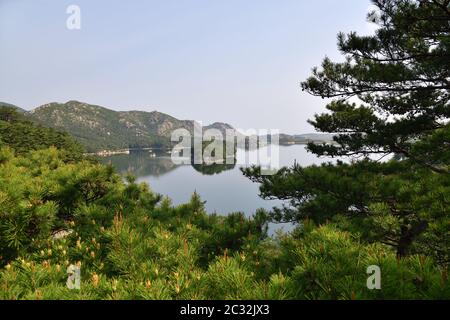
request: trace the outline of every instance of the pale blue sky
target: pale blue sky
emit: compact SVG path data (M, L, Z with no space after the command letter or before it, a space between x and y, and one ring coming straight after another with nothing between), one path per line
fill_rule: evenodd
M105 106L117 110L158 110L182 119L192 119L208 123L216 121L227 122L239 128L273 128L289 133L297 133L314 131L305 121L324 109L324 101L301 92L299 82L308 76L312 67L319 64L325 55L335 59L340 57L336 47L336 35L338 31L367 33L371 31L365 19L370 0L136 0L130 1L98 0L0 0L0 100L30 109L45 103L77 100ZM81 30L67 30L66 25L66 7L76 3L81 9Z

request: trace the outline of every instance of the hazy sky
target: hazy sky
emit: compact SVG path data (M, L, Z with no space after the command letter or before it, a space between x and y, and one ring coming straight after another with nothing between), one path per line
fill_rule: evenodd
M325 101L302 92L298 84L309 75L312 67L319 64L325 55L335 59L340 57L336 47L337 31L369 33L370 27L365 20L370 0L136 0L132 1L94 0L0 0L0 100L30 109L45 103L78 100L118 110L158 110L182 119L198 120L207 123L216 121L227 122L239 128L274 128L291 134L314 131L305 121L324 109ZM72 3L81 8L81 30L70 30L66 28L67 8Z

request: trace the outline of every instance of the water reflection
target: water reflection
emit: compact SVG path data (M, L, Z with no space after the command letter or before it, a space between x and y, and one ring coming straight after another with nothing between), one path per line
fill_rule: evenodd
M166 151L153 152L143 151L133 151L129 154L121 154L105 157L101 159L103 163L111 164L121 173L126 173L130 172L138 177L147 176L152 176L157 177L162 176L174 170L178 167L183 165L174 163ZM204 164L190 164L195 171L205 175L215 175L228 170L233 170L236 166L235 162L234 164L212 164L208 165Z
M210 166L202 165L178 165L173 163L169 153L165 151L155 151L133 152L128 155L115 155L103 158L103 162L113 164L121 173L132 172L137 176L139 182L147 182L153 190L161 194L169 196L172 200L174 205L185 203L189 200L194 191L200 194L201 198L206 201L206 210L211 213L226 214L233 212L243 212L248 216L253 215L258 208L270 209L275 206L280 206L283 202L276 200L265 200L259 197L259 186L243 176L239 168L243 166L238 159L246 159L247 163L252 164L258 162L258 150L246 151L238 150L237 154L238 164L234 165L219 164ZM305 166L313 164L319 164L330 159L318 158L305 150L305 146L298 145L286 147L280 147L280 166L290 166L295 162Z
M138 177L145 176L153 176L157 177L162 176L176 169L179 165L173 163L170 156L164 150L152 151L154 152L144 151L133 151L129 154L119 154L101 158L101 161L108 164L112 164L120 173L125 173L130 172Z
M212 175L219 174L225 171L229 170L233 170L236 166L236 164L213 164L209 165L201 164L192 164L192 167L198 172L199 172L204 175Z

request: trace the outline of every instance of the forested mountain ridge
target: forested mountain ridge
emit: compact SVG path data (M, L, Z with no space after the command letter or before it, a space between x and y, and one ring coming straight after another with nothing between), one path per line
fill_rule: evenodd
M103 150L116 150L132 148L167 147L173 145L170 141L172 132L177 129L186 129L193 135L194 131L201 125L192 120L180 120L167 114L156 111L149 112L143 111L116 111L97 105L72 100L65 103L52 102L38 107L30 111L25 110L11 104L0 102L0 106L11 107L23 114L27 119L40 125L69 133L84 146L88 152L97 152ZM229 124L221 122L215 122L209 125L203 125L202 130L216 129L225 137L228 129L241 138L245 136ZM305 135L293 135L280 134L280 144L287 144L304 143L311 140ZM332 139L327 136L319 135L324 137L316 141L328 141Z
M114 111L97 105L93 105L76 101L70 101L66 103L50 103L39 107L29 112L28 115L30 119L43 125L56 128L61 129L71 134L86 147L87 151L96 151L106 149L142 148L164 146L169 145L171 130L181 128L192 129L192 121L182 121L163 113L155 111L151 112L135 111L124 112L122 111Z
M107 149L112 150L132 148L163 147L171 146L170 138L174 129L185 129L193 133L196 121L190 120L180 120L167 114L156 111L149 112L141 111L116 111L100 106L72 100L65 103L47 103L28 112L23 111L29 120L47 127L51 127L71 134L91 152ZM231 125L217 122L203 127L203 130L214 128L224 133L226 129L234 129ZM9 106L13 106L6 103L0 103Z

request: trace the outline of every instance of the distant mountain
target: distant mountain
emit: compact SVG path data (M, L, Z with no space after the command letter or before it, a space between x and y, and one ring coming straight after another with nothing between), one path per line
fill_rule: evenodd
M333 141L334 134L314 133L310 133L308 134L304 134L296 135L292 136L297 139L303 139L317 142L321 141L324 142L328 142Z
M308 134L291 135L285 134L279 134L279 144L282 145L305 144L310 143L308 142L321 143L333 143L333 134L314 133L310 133Z
M214 129L215 129L221 132L224 137L226 136L226 131L229 130L234 130L234 128L230 125L226 123L218 122L213 123L213 124L206 126L203 127L203 130Z
M33 121L45 126L63 130L71 134L84 145L89 152L95 152L101 150L111 150L133 148L162 147L167 147L171 145L170 138L174 129L186 129L192 134L200 126L193 120L180 120L166 114L156 111L151 112L137 111L114 111L101 106L89 104L77 101L70 101L66 103L48 103L29 112L28 117ZM235 130L230 124L217 122L203 127L203 130L214 128L225 134L226 129Z
M193 135L194 131L212 129L217 129L225 138L227 130L232 130L236 136L245 137L229 124L221 122L216 122L201 128L197 122L190 120L180 120L167 114L156 111L149 112L139 111L116 111L100 106L72 100L65 103L48 103L28 112L16 106L0 101L0 107L12 107L19 111L29 120L44 126L67 132L77 139L89 152L97 152L103 150L117 150L133 148L169 147L175 144L170 141L172 132L176 129L185 129ZM285 145L306 143L311 141L326 142L332 141L332 135L316 134L293 135L279 134L280 144Z
M106 149L111 150L133 148L158 147L167 146L170 142L170 136L173 129L184 128L190 131L193 129L193 121L187 121L179 120L166 114L155 111L151 112L135 111L123 112L111 110L101 106L75 101L70 101L64 104L58 103L50 103L39 107L29 112L29 117L33 120L45 126L56 128L70 133L84 145L88 151L92 152Z
M203 129L205 131L209 129L215 129L221 132L221 133L225 140L226 138L227 132L230 132L237 137L242 139L242 138L246 137L246 136L238 131L232 126L226 123L218 122L216 122L212 124L207 126L204 126Z

